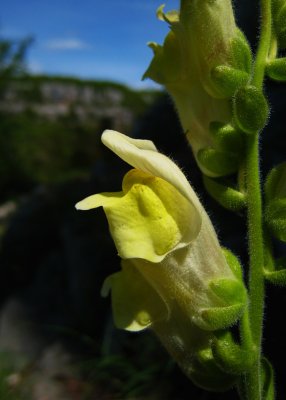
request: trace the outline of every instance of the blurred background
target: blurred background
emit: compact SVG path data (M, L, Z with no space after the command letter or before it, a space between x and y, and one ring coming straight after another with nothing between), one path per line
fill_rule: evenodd
M142 82L141 78L152 56L145 43L152 40L162 43L168 27L156 19L155 12L160 3L153 0L111 0L107 2L66 0L44 2L40 0L2 2L0 10L0 399L54 400L175 399L236 399L234 391L223 394L208 394L195 387L182 374L150 332L131 334L114 329L109 299L100 298L100 289L105 277L119 268L119 261L102 211L75 212L74 203L95 192L120 190L122 177L129 168L101 145L100 136L104 129L115 129L134 137L152 139L159 149L176 160L186 173L212 218L222 243L237 253L245 265L247 261L245 249L247 241L243 215L236 216L224 210L206 195L201 180L201 175L188 148L170 99L161 89L150 81ZM286 354L286 329L284 319L285 289L268 287L265 326L265 352L274 365L281 399L285 398L283 359L280 354ZM263 177L273 165L285 160L285 86L266 81L272 109L271 119L261 142ZM257 34L257 4L243 0L235 2L238 24L246 32L254 51ZM167 8L177 8L179 1L170 0ZM280 243L275 243L277 254L283 253Z

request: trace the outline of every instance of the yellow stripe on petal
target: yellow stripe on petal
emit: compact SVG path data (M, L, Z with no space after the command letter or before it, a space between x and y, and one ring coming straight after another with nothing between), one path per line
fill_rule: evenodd
M169 318L168 317L168 311L167 307L161 298L147 282L134 266L129 261L124 261L122 264L122 271L111 275L106 279L103 285L102 292L106 295L107 290L111 290L113 314L115 324L117 328L124 329L131 331L139 331L147 328L155 322Z

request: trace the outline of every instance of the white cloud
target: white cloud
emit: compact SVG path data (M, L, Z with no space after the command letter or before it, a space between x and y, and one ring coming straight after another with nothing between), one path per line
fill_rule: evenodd
M28 69L30 73L35 74L41 74L43 71L43 67L41 63L35 60L30 60L28 63Z
M91 46L79 39L75 38L69 38L63 39L57 38L59 39L52 39L48 41L45 43L45 47L51 50L81 50L90 48Z

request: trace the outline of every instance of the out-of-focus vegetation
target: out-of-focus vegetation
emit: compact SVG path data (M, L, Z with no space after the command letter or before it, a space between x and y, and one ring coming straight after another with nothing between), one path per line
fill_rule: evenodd
M136 91L118 83L110 82L85 81L74 78L39 76L28 76L25 69L25 54L30 42L28 38L17 45L0 39L0 200L5 200L29 189L38 183L48 183L61 182L74 177L86 175L97 158L101 133L105 128L121 130L128 133L139 115L143 113L159 94L154 91Z

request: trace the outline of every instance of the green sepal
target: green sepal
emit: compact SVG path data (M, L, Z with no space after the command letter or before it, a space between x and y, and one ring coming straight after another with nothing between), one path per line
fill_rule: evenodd
M238 168L239 163L239 159L236 154L223 151L217 150L211 147L200 149L197 154L197 159L199 163L203 167L218 176L222 176L229 175L235 172Z
M265 192L266 202L268 203L272 200L276 198L286 197L286 162L285 162L278 165L271 170L267 176L265 184Z
M210 281L209 287L217 299L221 300L222 306L206 308L201 311L201 315L205 323L205 329L210 330L215 330L224 329L235 324L235 323L240 317L246 304L247 296L246 290L242 282L234 279L221 278Z
M271 79L282 82L286 82L286 57L282 57L284 58L278 58L268 62L266 68L266 73Z
M216 144L220 150L225 151L232 152L237 154L241 154L243 150L243 137L242 132L238 130L230 124L225 124L221 122L217 121L212 121L209 126L209 131L213 138Z
M214 360L211 348L207 348L200 351L196 354L196 357L193 361L192 366L192 370L190 376L194 384L201 388L209 391L218 392L222 392L228 390L235 385L237 380L237 376L226 373L219 368Z
M220 98L225 98L232 97L237 89L247 84L250 76L247 72L231 67L224 65L220 65L212 69L211 74L212 83L215 85Z
M265 210L265 219L268 227L273 236L282 241L286 242L286 197L282 198L277 198L269 202Z
M264 268L264 276L266 280L267 281L275 285L282 286L286 286L286 257L283 257L276 260L272 269L268 268Z
M274 400L275 398L274 378L274 374L272 366L270 362L264 357L262 359L262 382L263 388L262 399L265 400Z
M213 293L220 298L223 302L225 306L229 306L237 304L245 304L247 299L247 295L246 290L243 284L240 280L225 278L215 279L210 281L209 286Z
M212 343L212 351L214 359L217 365L224 371L231 374L235 375L239 375L248 372L254 364L256 357L256 352L254 347L252 351L242 349L242 347L236 343L233 339L231 332L226 330L224 331L220 331L216 333L215 338Z
M231 53L234 67L238 69L246 72L249 74L251 73L252 65L252 54L250 46L245 36L242 31L237 28L237 35L232 39L230 49L231 47Z
M180 46L177 38L172 29L167 35L164 42L163 46L153 42L149 42L148 46L153 50L154 56L149 66L143 76L142 80L149 78L158 83L165 85L171 82L175 82L180 79L179 76L181 72L182 64L182 59L180 51Z
M227 209L233 211L239 211L246 207L246 198L244 194L239 191L228 185L223 183L221 179L210 178L204 175L203 176L203 182L206 189L211 196L213 198L222 206Z
M256 87L251 85L247 85L237 91L234 97L233 104L234 119L238 127L243 131L249 134L255 133L261 130L266 124L269 113L269 109L267 101L261 90L257 89Z
M229 249L222 247L222 251L227 262L232 271L236 277L238 279L242 281L243 277L243 270L238 258L232 253Z

